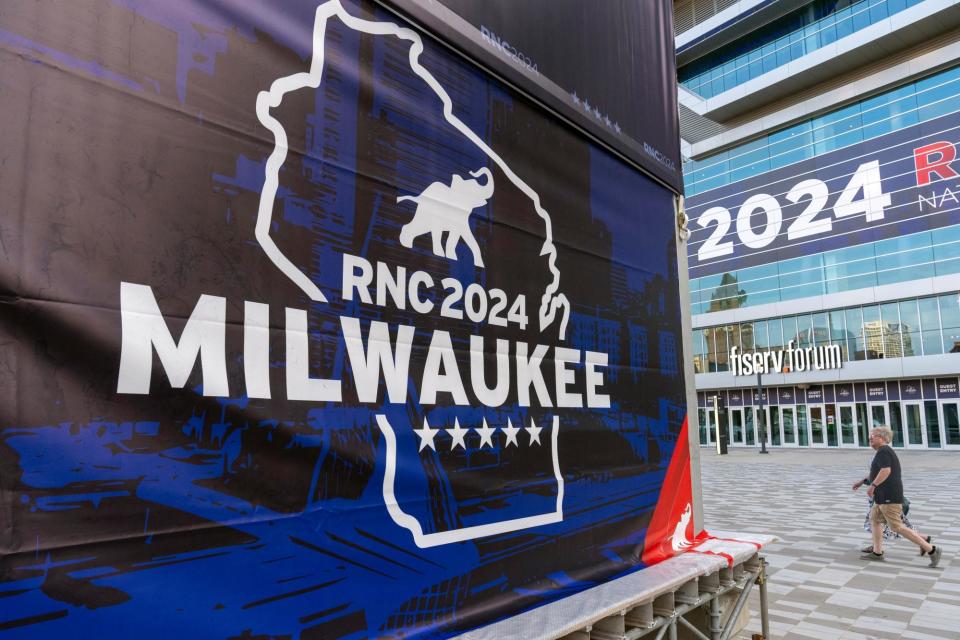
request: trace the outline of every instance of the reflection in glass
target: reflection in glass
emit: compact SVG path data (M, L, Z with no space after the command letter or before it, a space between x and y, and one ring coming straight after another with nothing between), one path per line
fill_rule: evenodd
M894 303L880 305L881 321L881 325L883 340L883 357L890 358L898 358L903 357L903 351L901 339L901 330L898 305Z
M836 408L835 404L827 404L824 406L825 412L825 417L827 441L828 446L833 447L839 446L838 435Z
M798 444L801 446L808 446L809 444L807 422L807 406L802 404L796 406L797 420Z
M782 417L783 439L784 444L795 444L796 440L795 438L794 413L794 409L791 407L782 407Z
M944 430L946 438L947 445L960 445L960 412L958 412L958 403L943 403L944 425Z
M752 406L744 408L745 419L744 417L746 445L753 446L755 443L755 433L753 417L754 415L754 410Z
M943 348L942 335L940 329L938 302L937 298L930 297L918 299L918 304L920 320L920 327L922 331L921 337L924 355L934 355L943 353Z
M939 296L940 318L941 324L943 331L943 336L944 350L951 353L956 353L960 352L960 298L956 293Z
M858 435L858 446L865 447L869 445L869 424L867 416L867 405L864 403L856 403L856 411Z
M730 413L733 435L733 443L743 444L743 415L742 410L731 410Z
M921 346L919 329L920 327L917 300L906 300L899 303L900 328L902 341L903 353L904 356L920 355Z
M862 327L866 354L867 359L876 359L884 357L883 340L883 331L881 325L880 313L878 305L870 305L862 307L863 319Z
M889 408L890 422L889 426L893 432L893 438L892 445L895 447L904 447L904 442L903 425L902 421L901 406L901 402L889 402Z
M862 330L862 313L859 307L844 310L847 341L847 351L849 360L865 360L865 354Z
M918 445L923 444L922 421L919 404L914 403L905 403L903 406L905 412L907 439L909 445Z
M781 438L779 414L778 408L772 405L769 409L770 427L769 431L771 444L774 446L781 446Z
M927 448L941 448L940 432L939 427L939 419L937 402L933 400L926 400L924 404L925 418L927 434Z
M818 406L810 406L810 414L811 434L812 444L816 444L821 445L825 443L824 436L822 407Z
M841 436L843 444L854 444L855 438L854 434L853 413L853 406L840 406L840 426Z

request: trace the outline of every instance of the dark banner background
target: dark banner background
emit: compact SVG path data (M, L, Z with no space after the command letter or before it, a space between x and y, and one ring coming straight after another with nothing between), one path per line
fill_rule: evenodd
M439 0L481 33L480 47L469 52L499 71L518 71L519 85L530 91L538 78L547 78L562 89L567 104L557 105L546 96L536 94L554 107L573 107L562 111L681 194L682 186L672 4L670 0L582 2L574 0L483 0ZM456 37L448 25L438 25L438 30L457 46ZM421 0L401 0L396 4L414 12Z
M11 638L110 637L445 637L573 593L643 566L639 554L684 417L684 394L672 194L428 38L420 61L451 96L454 111L537 195L550 217L549 227L514 181L478 147L446 124L437 95L409 70L409 41L360 33L336 19L327 24L323 81L318 88L292 92L270 113L282 123L291 149L281 169L269 237L329 300L314 303L268 259L254 235L272 137L255 114L258 93L311 65L315 3L281 2L259 9L238 1L85 0L68 3L15 0L0 10L0 409L0 628ZM176 390L155 355L149 395L117 394L121 339L120 282L150 286L175 341L202 295L225 299L228 397L205 397L200 367ZM609 353L603 390L612 398L609 410L522 406L514 386L502 407L483 407L469 390L470 335L484 336L486 360L495 361L494 339ZM342 299L341 262L345 253L431 275L525 296L529 325L500 327ZM427 235L405 248L397 239L417 207L396 199L482 167L490 168L497 189L487 205L473 210L471 228L487 267L477 268L463 243L452 258L434 255ZM376 402L360 402L339 322L357 317L365 337L373 321L416 328L405 400L390 402L382 384ZM551 466L550 420L559 418L558 457L565 490L561 522L424 549L388 515L383 490L388 449L377 416L387 415L396 433L397 500L429 532L445 532L552 511L559 492ZM342 403L287 401L285 308L308 313L310 376L342 381ZM271 399L248 398L244 374L244 302L269 304ZM443 392L435 406L418 401L428 345L437 330L449 332L469 396L465 407ZM542 293L552 277L541 248L550 229L561 290L571 305L566 335L536 322ZM373 3L348 2L345 11L370 21L398 21ZM414 431L426 420L437 430L435 450L420 450ZM539 447L525 431L509 446L503 428L543 426ZM455 421L471 431L463 448L454 448L448 431ZM493 446L483 445L476 430L486 421L496 429ZM552 349L542 368L554 398ZM574 389L583 394L583 366Z

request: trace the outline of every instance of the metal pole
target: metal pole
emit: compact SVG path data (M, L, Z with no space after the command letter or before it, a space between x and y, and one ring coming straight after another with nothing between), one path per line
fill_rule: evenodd
M768 608L768 599L765 568L767 563L764 558L760 559L761 566L757 581L759 587L760 605L760 614L762 631L762 635L765 640L770 639Z
M721 612L719 598L716 594L710 604L710 626L711 640L718 640L720 639L723 628L721 624Z
M761 372L757 371L757 399L758 407L757 418L759 422L761 415L763 416L761 432L760 436L761 440L761 449L759 453L764 454L770 453L766 450L767 428L767 417L763 412L763 394Z
M717 395L712 396L715 421L715 434L717 454L719 455L722 453L721 446L720 413L719 410L719 396Z

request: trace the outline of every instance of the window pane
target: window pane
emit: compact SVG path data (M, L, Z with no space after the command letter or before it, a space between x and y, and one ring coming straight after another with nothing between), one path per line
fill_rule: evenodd
M915 85L919 106L919 119L923 122L960 110L960 66L939 74L917 81Z
M730 182L735 182L770 170L769 154L766 139L762 138L738 147L729 155Z
M874 248L872 243L824 253L824 269L826 281L826 289L828 293L839 292L868 287L877 286L875 267Z
M936 275L946 275L960 272L960 225L936 230L931 233L934 255Z
M823 275L823 254L812 255L783 261L779 263L779 280L781 292L781 298L785 300L820 295L824 294Z
M940 316L943 333L944 349L951 353L956 353L960 352L960 299L956 293L940 296L939 300L940 312Z
M795 316L782 318L783 330L783 340L785 345L792 340L795 348L800 344L798 333L797 320Z
M848 343L844 320L845 316L844 311L834 311L829 313L829 325L830 340L831 344L837 345L841 348L842 360L847 360L851 359L848 355Z
M929 233L919 233L883 241L875 242L875 247L878 284L884 284L919 278L931 277L934 275L933 256Z
M846 334L848 338L847 345L848 358L852 360L865 360L865 353L862 328L862 315L860 307L845 310L845 316Z
M861 102L861 116L863 124L863 137L867 139L904 128L918 122L917 104L913 85L908 85L873 98Z
M753 323L741 323L739 326L739 332L742 352L747 353L751 353L755 350L754 333Z
M772 133L767 136L771 166L773 168L782 167L801 160L813 157L814 148L813 144L812 125L810 120L777 132Z
M880 320L879 307L876 305L862 307L863 317L863 331L865 348L867 359L875 359L883 357L883 333Z
M900 329L904 356L921 355L919 314L916 300L910 300L908 301L903 301L899 304L900 320Z
M897 303L889 303L880 306L881 318L881 325L883 340L883 349L884 357L889 358L898 358L903 356L903 352L900 331L899 309Z
M861 125L860 104L857 103L812 120L815 149L817 155L825 153L860 142L863 140Z
M814 346L825 346L830 344L830 334L828 321L828 317L826 313L820 313L812 315L813 325L813 338Z
M920 317L920 326L922 333L923 355L934 355L943 353L943 348L939 317L938 302L937 298L931 297L918 300L919 313Z
M770 349L773 350L784 348L783 332L781 319L775 318L767 321L768 328Z
M767 332L767 327L768 325L766 321L758 321L753 323L754 337L754 341L755 345L758 350L765 350L769 348L770 344Z

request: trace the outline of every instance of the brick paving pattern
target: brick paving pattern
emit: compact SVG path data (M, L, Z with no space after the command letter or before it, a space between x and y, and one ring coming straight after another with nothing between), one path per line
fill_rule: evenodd
M718 457L712 449L701 449L706 528L774 534L781 540L764 550L769 563L770 637L785 640L959 640L960 635L960 452L898 451L903 468L905 492L911 503L909 519L923 535L932 535L936 544L943 544L943 556L938 568L928 568L928 559L919 557L919 549L907 540L885 543L886 561L876 563L860 559L859 549L869 544L869 534L862 529L867 506L864 490L854 493L849 486L867 474L872 450L774 450L765 457L753 449L734 450L727 456ZM742 639L760 631L758 595L755 588L750 606L754 615Z

